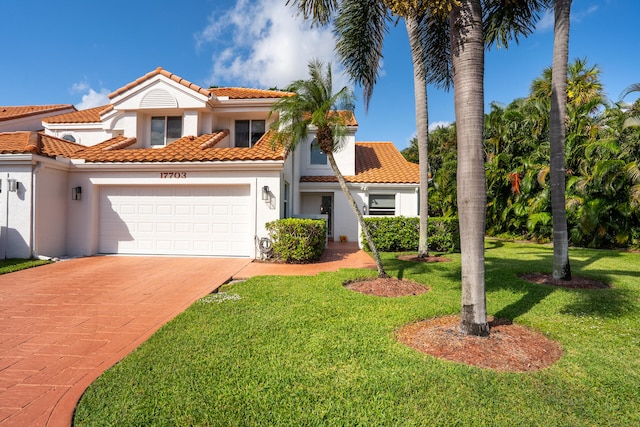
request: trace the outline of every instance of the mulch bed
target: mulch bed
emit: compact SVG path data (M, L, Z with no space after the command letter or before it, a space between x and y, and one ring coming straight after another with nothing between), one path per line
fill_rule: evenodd
M397 297L423 294L429 291L429 288L424 285L408 280L403 280L395 278L367 278L363 279L358 279L345 283L345 287L354 291L369 295L374 295L382 297Z
M544 369L559 360L562 355L562 349L559 344L549 339L542 334L508 321L497 321L493 320L490 324L490 333L488 337L467 336L460 334L459 329L460 317L452 315L432 319L404 326L397 333L398 340L403 343L419 351L435 357L482 368L505 372L529 372Z

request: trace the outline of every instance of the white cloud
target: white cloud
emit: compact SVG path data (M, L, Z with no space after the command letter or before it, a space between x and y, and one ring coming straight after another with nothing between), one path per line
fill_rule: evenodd
M283 88L294 80L308 78L307 65L312 58L317 58L326 63L332 62L333 68L334 85L338 88L348 84L348 79L341 73L340 65L334 52L335 40L330 28L311 27L308 23L283 1L275 3L271 0L238 0L233 8L223 12L217 11L209 18L209 25L195 36L198 49L202 51L209 46L213 47L212 68L207 84L214 85L226 85L249 86L265 88L277 86Z
M553 9L547 9L542 16L538 22L536 26L536 30L540 32L544 32L549 30L553 30L554 26L554 16Z
M96 107L108 104L110 103L108 95L111 91L102 87L99 92L91 88L89 84L85 82L78 82L73 84L70 90L73 93L83 93L80 103L76 104L75 106L78 110L82 110Z
M429 124L429 130L430 132L435 130L439 128L446 128L453 124L452 123L447 121L437 121Z

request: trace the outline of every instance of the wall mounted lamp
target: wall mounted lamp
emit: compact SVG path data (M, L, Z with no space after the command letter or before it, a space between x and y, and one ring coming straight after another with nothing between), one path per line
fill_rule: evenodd
M263 186L262 189L262 200L265 201L269 200L270 196L270 191L268 186Z
M82 189L81 186L77 186L72 188L72 200L81 200Z
M7 179L7 183L8 191L11 192L16 192L18 189L18 183L16 179Z

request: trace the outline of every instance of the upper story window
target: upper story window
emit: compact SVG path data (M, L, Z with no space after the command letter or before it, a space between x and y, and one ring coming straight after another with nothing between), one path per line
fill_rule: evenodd
M310 165L327 165L327 155L320 148L318 144L316 139L314 139L310 147Z
M235 120L235 147L252 147L265 133L265 126L266 128L265 120Z
M74 136L70 134L64 134L66 135L62 136L62 139L71 142L77 142Z
M369 215L395 215L395 195L391 194L369 194Z
M182 137L182 116L153 116L151 119L151 146L165 146Z

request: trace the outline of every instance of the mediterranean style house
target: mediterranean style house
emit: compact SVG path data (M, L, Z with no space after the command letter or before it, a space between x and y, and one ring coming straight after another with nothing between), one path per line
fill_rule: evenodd
M290 153L271 144L270 123L276 118L270 114L272 104L289 92L242 88L202 88L159 67L109 95L110 105L79 111L69 105L33 107L0 107L0 258L67 257L112 254L188 255L256 258L259 254L255 239L267 237L265 223L285 217L322 217L327 219L329 238L358 242L360 234L357 221L342 192L323 153L314 145L313 128L308 141ZM417 165L407 162L391 142L355 142L358 125L354 117L348 125L349 132L336 159L363 214L418 216L419 173ZM25 118L36 117L37 125Z

